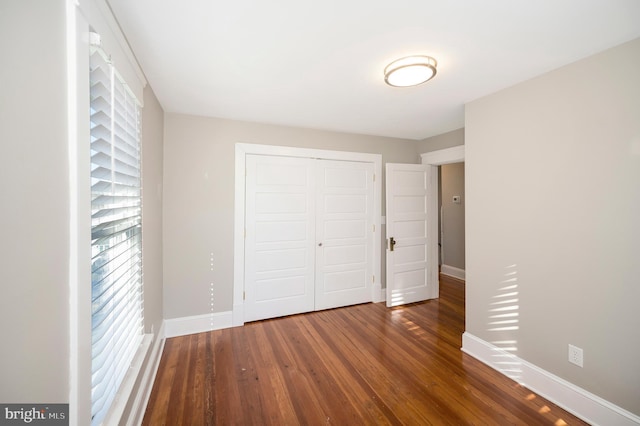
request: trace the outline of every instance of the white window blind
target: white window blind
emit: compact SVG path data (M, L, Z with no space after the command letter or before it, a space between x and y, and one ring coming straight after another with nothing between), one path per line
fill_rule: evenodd
M140 142L140 108L138 102L100 48L92 47L90 62L91 126L91 141L92 303L92 425L100 424L109 410L142 339L143 331L141 204Z

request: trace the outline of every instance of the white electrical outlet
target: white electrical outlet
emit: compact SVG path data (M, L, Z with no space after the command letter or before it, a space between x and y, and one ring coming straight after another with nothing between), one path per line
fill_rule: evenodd
M580 367L583 367L583 349L580 348L569 344L568 355L568 361Z

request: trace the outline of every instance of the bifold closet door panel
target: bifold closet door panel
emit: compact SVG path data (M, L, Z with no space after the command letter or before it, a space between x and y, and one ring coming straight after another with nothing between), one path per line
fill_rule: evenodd
M372 261L373 239L373 199L374 167L372 163L322 160L316 163L316 256L315 310L326 309L372 301L373 269Z
M245 226L245 322L310 311L314 310L315 252L315 171L314 160L305 158L246 155Z

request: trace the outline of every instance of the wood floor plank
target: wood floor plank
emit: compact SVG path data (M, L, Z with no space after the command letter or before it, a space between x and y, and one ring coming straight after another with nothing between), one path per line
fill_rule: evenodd
M383 399L379 398L374 385L363 373L368 365L356 365L358 358L353 356L362 344L355 339L345 341L345 335L336 331L338 326L329 320L319 321L323 316L312 316L305 318L309 327L314 330L315 340L312 345L314 349L318 348L324 352L319 358L333 379L343 391L345 402L351 400L351 404L334 404L333 407L340 407L340 411L333 409L343 416L351 423L356 419L368 419L379 422L384 417L388 418L390 424L397 424L398 420ZM351 350L347 351L337 346L341 343L346 343Z
M144 420L147 424L160 425L166 424L166 416L169 403L170 390L172 389L175 370L180 354L181 339L167 339L158 369L150 397L148 406L152 404L155 408L151 411L147 410Z
M251 419L252 424L289 424L299 417L298 410L295 404L296 400L292 398L289 392L290 386L288 382L290 373L287 368L281 368L293 364L288 355L279 351L275 341L269 334L269 323L264 323L265 327L256 328L252 330L254 338L250 347L253 361L252 370L258 383L257 389L260 402L260 410L255 411L256 417Z
M392 308L372 303L250 323L245 326L167 339L144 419L143 425L501 425L581 425L585 423L460 350L464 323L464 282L442 276L439 299Z
M332 394L339 396L338 406L343 409L342 414L351 420L358 419L364 422L369 421L376 424L400 424L398 419L384 402L376 397L375 390L370 385L353 366L346 357L329 344L321 332L321 324L327 321L318 322L319 317L304 316L303 327L310 337L309 344L318 355L318 358L340 391ZM344 400L344 404L339 402Z

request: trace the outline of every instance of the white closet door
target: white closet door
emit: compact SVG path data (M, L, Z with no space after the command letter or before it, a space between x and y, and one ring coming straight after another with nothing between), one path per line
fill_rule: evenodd
M387 286L386 303L388 307L430 299L431 293L429 285L428 257L437 254L429 252L427 238L437 238L437 235L427 236L428 198L428 174L426 165L386 163L386 209L387 215L386 228L388 241L387 250Z
M373 203L374 165L370 163L340 161L318 160L316 168L317 172L316 189L317 198L316 217L316 260L315 309L319 310L372 301L373 257Z
M310 311L314 310L315 206L315 191L314 160L302 158L246 155L245 278L245 322Z

